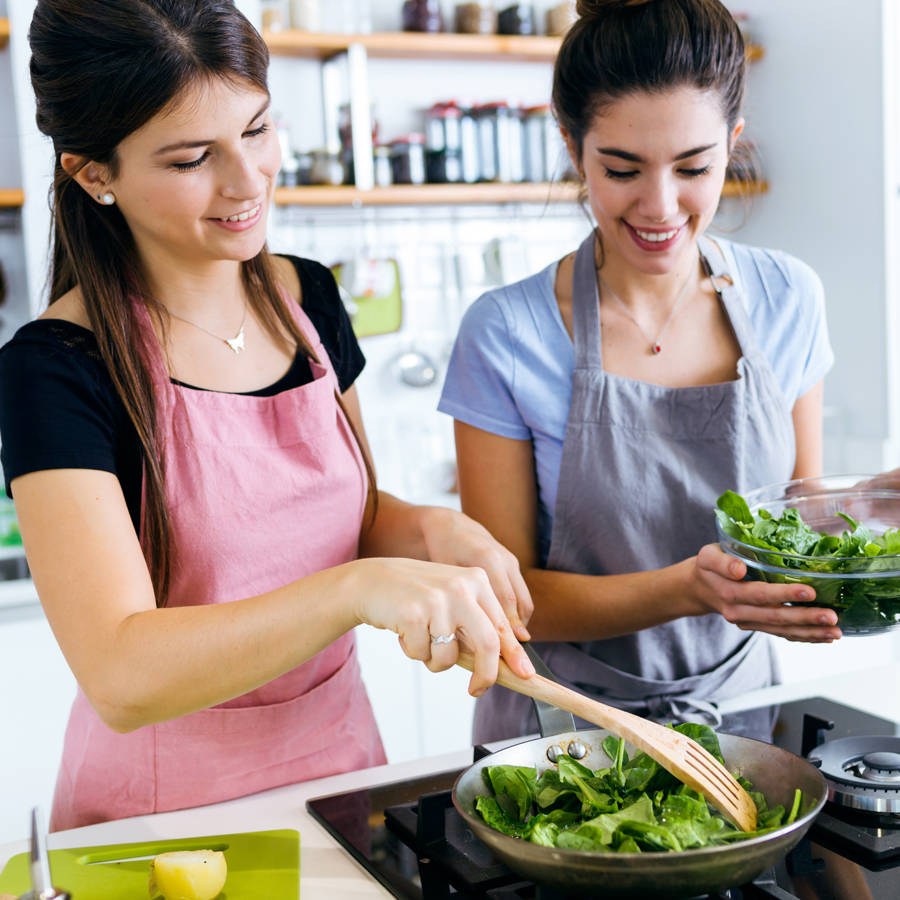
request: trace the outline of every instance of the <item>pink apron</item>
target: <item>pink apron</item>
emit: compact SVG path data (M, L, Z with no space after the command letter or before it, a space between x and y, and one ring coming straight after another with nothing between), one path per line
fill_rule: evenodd
M265 593L304 576L355 559L368 486L360 452L333 394L338 382L314 327L297 304L289 301L296 320L323 365L312 364L313 382L266 398L183 388L170 382L144 307L139 306L158 397L157 404L166 464L167 497L175 549L169 607L221 603ZM351 631L300 666L256 690L215 707L119 735L105 726L79 688L69 719L51 819L51 830L62 830L107 820L213 803L283 785L384 763L385 757L357 661L355 638Z

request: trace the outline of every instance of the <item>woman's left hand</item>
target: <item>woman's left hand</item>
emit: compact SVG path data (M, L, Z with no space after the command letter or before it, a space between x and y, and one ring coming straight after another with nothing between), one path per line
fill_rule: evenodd
M528 641L530 636L526 626L533 612L533 603L529 591L521 574L516 557L492 537L482 525L460 512L442 507L427 507L422 509L422 532L429 559L434 562L460 566L472 566L482 568L488 576L491 586L510 622L514 633L519 640Z

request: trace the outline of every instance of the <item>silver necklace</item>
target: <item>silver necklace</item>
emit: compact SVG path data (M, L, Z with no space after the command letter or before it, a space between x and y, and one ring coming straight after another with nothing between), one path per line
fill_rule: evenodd
M668 316L661 329L654 339L644 329L628 307L604 280L597 268L596 272L598 280L603 289L607 291L611 298L617 302L623 311L634 324L649 343L651 352L657 356L662 350L661 339L673 319L680 304L686 293L687 286L692 281L691 270L679 291Z
M220 341L224 342L235 354L239 354L245 349L245 339L244 328L247 312L247 305L245 301L243 311L243 315L240 327L236 335L232 338L225 338L218 335L208 329L173 312L167 309L169 315L204 332Z

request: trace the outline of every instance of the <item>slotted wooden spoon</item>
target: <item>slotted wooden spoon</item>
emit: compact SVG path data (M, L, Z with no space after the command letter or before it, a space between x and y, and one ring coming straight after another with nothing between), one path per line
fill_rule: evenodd
M679 780L701 794L720 812L739 829L748 832L756 830L757 810L752 798L727 769L696 741L670 728L599 702L540 675L525 679L515 674L501 659L497 684L530 697L550 704L597 725L622 738L648 755ZM473 671L474 658L470 653L460 650L457 664L468 670Z

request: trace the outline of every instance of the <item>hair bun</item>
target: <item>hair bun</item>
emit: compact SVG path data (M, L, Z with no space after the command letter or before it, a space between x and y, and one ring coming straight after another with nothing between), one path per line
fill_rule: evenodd
M638 6L652 1L650 0L577 0L576 5L576 11L579 17L587 18L601 15L614 8L630 6Z

